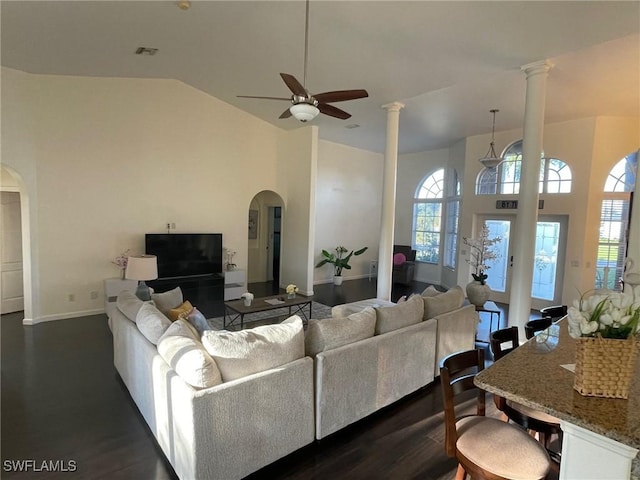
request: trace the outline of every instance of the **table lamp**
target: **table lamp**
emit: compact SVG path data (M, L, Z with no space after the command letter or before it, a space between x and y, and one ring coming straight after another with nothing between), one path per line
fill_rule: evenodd
M144 301L148 301L151 300L151 294L149 288L144 281L158 279L157 258L155 255L143 255L141 256L129 256L125 276L128 279L138 280L139 283L135 293L138 298Z

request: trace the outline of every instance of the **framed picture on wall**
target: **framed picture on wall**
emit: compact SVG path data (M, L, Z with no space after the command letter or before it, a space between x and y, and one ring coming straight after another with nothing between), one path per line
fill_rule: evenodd
M249 210L248 227L248 239L258 239L258 210Z

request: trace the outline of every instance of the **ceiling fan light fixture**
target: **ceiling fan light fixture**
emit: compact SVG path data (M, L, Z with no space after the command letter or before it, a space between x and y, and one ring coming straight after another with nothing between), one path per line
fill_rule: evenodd
M496 113L500 111L497 109L491 109L490 111L493 115L492 138L490 144L489 150L485 156L479 159L479 162L486 168L492 169L497 167L504 159L496 154L495 149L494 137L495 131L495 119Z
M319 110L316 106L306 103L299 103L291 106L289 110L294 117L301 122L307 122L312 120L319 114Z

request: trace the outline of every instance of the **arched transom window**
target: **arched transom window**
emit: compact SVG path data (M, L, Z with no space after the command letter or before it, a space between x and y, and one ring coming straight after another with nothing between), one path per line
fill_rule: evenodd
M522 159L522 139L506 148L503 154L504 161L495 168L486 168L479 174L476 185L476 194L481 195L504 194L519 194ZM570 193L572 184L572 174L569 166L561 160L554 158L547 158L543 156L541 160L539 183L539 193Z

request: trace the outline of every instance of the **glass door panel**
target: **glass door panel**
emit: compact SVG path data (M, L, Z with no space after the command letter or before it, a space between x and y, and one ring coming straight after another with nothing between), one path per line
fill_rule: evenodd
M510 240L511 221L507 220L486 220L486 224L489 230L489 238L492 239L498 237L502 239L493 246L493 251L497 254L497 258L486 263L489 269L486 273L488 274L487 283L494 292L499 292L504 293L507 291L508 277L508 269L510 256L509 252Z

